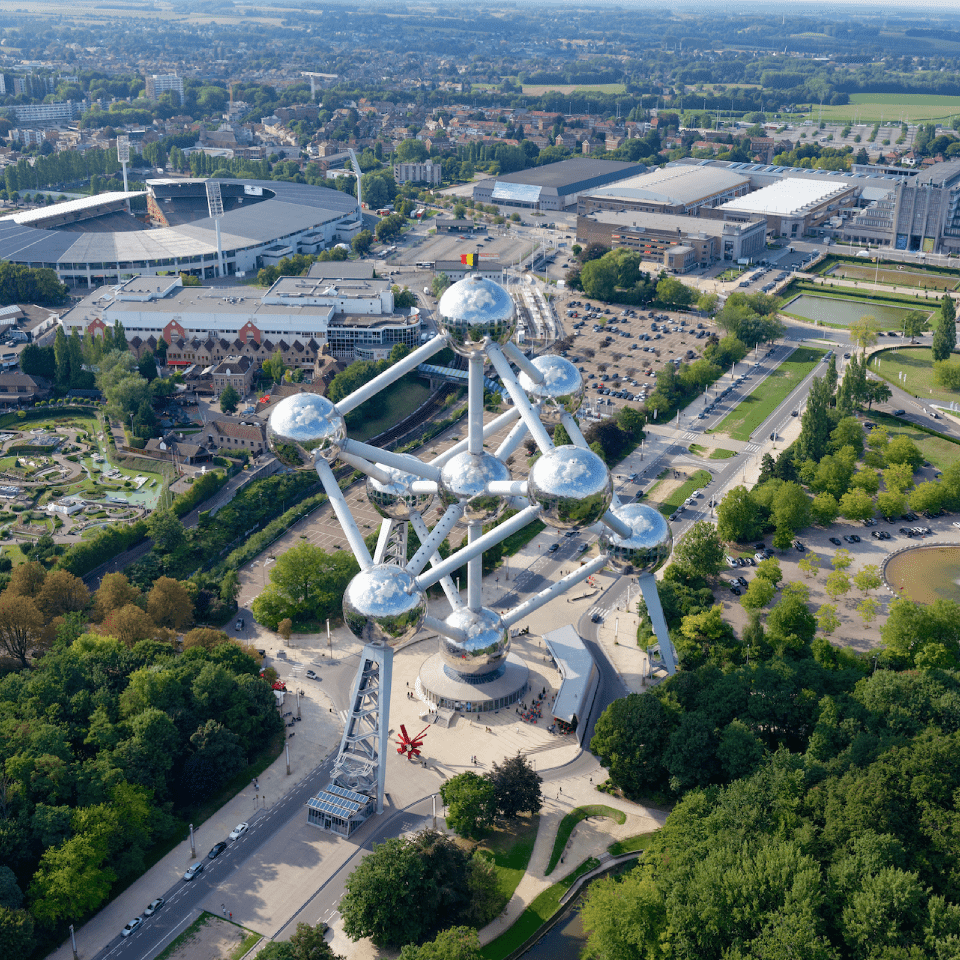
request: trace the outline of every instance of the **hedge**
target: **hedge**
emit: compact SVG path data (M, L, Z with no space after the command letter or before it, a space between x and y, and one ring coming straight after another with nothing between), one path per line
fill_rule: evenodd
M217 493L228 481L227 475L218 471L213 471L204 474L195 480L192 486L185 492L176 496L173 501L172 508L174 513L181 518L189 513L205 500Z
M57 449L53 447L29 444L12 446L8 449L7 454L15 456L31 454L50 455Z
M148 527L145 520L139 520L130 525L110 527L102 530L92 539L71 546L58 561L58 567L80 577L132 547L146 538L148 534Z

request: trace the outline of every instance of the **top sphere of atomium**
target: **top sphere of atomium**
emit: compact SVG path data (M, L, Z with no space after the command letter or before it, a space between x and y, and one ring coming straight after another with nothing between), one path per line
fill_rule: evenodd
M630 504L613 509L614 515L631 528L631 536L624 538L605 527L600 536L600 551L607 554L610 566L622 573L631 568L637 573L653 573L668 559L672 551L673 541L671 530L665 518L655 509L643 504Z
M363 642L393 646L412 638L422 625L427 609L426 597L413 576L397 565L380 564L361 571L352 578L345 591L342 604L345 623L352 633Z
M539 418L544 424L551 425L559 423L564 413L574 414L580 407L584 394L584 383L581 375L573 363L562 357L551 355L544 355L532 358L531 363L543 374L543 383L535 383L522 369L518 379L521 387L534 404L539 400L543 401L539 409Z
M411 485L422 478L418 476L390 466L379 465L379 469L391 477L391 483L385 484L368 475L366 481L366 493L368 500L381 517L401 521L409 520L412 512L423 513L433 500L433 494L414 494ZM410 461L417 462L415 458L410 457Z
M267 438L270 449L283 464L294 467L313 467L318 457L332 464L339 456L343 442L346 438L346 429L343 416L329 400L319 395L308 393L301 393L283 399L272 409L267 426Z
M452 349L459 355L467 358L483 354L491 343L503 345L511 339L517 327L516 310L512 299L504 287L477 274L473 274L452 285L443 293L438 305L439 327Z
M456 641L440 634L440 651L443 662L452 671L462 676L471 677L483 676L498 670L505 663L510 646L508 630L497 613L487 608L475 612L465 607L453 611L445 620L447 624L463 631L467 635L463 641Z
M611 505L613 495L611 474L601 458L591 450L574 446L561 446L541 456L532 466L528 480L528 499L541 506L541 518L548 526L563 530L581 529L598 521Z
M507 481L511 479L509 468L491 453L484 451L478 454L463 451L450 458L442 467L439 482L440 499L446 507L456 504L463 505L463 521L467 523L490 521L500 515L506 507L506 501L504 497L486 492L488 484L494 481Z

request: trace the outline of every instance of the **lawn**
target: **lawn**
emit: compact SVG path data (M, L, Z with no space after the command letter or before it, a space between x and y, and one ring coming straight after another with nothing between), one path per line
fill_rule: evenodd
M705 486L713 478L707 470L698 470L686 481L676 488L661 502L654 502L652 498L656 487L651 491L647 498L664 516L668 516L675 512L679 506L697 490Z
M860 265L841 263L828 270L825 275L839 278L882 283L900 287L914 287L920 289L945 290L955 290L960 282L957 277L930 272L891 269L883 267L878 271L875 265Z
M872 355L870 359L870 371L877 374L890 383L923 400L936 400L947 403L960 401L960 393L937 386L933 377L933 361L931 347L919 347L896 348ZM902 371L906 376L906 381L901 382L899 375Z
M523 815L505 827L495 830L478 845L477 851L482 857L492 864L497 876L499 893L503 899L501 909L505 908L526 871L535 843L540 819L539 815L532 816Z
M830 122L850 122L856 117L860 123L897 122L908 119L913 122L937 119L947 119L960 113L960 97L916 94L872 93L850 94L850 103L846 105L816 105L808 116L816 121L822 115L823 120ZM899 130L894 129L895 135L892 140L899 136ZM881 139L887 131L881 128Z
M519 918L507 931L485 946L480 953L483 960L501 960L511 955L539 930L560 908L560 899L581 875L599 866L599 861L594 858L589 858L579 865L576 869L536 897Z
M608 848L608 852L613 856L619 856L631 852L643 850L656 831L650 831L650 832L629 837L611 844Z
M873 411L867 415L875 422L887 428L891 437L900 434L906 435L915 443L926 460L942 471L947 467L960 460L960 445L946 438L929 434L903 420L881 412Z
M626 815L620 811L605 805L587 805L575 809L564 817L559 825L550 860L545 874L549 875L558 864L568 841L577 824L592 816L609 818L615 820L619 825L625 823Z
M712 432L729 434L733 439L749 441L753 433L774 411L817 365L825 351L819 349L806 347L798 349L772 373L763 380Z
M430 389L426 382L414 376L407 376L383 390L378 396L361 405L351 418L350 435L360 441L367 441L389 429L411 414L423 404L430 395Z
M524 84L522 89L524 95L535 96L541 96L550 92L557 92L565 95L590 93L621 94L625 92L626 88L624 84L610 83L612 84L599 84L584 86L573 84Z
M711 448L698 444L692 443L689 448L690 452L696 455L710 459L725 459L737 456L736 451L729 450L722 448Z

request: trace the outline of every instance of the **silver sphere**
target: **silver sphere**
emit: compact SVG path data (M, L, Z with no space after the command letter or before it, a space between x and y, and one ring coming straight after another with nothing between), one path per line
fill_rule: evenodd
M450 286L443 294L438 305L439 328L453 350L459 355L467 358L483 353L492 342L502 345L510 340L518 326L514 303L506 289L497 283L473 274Z
M620 572L653 573L667 561L672 551L673 539L669 524L657 510L644 504L630 504L613 509L615 516L631 527L632 533L628 538L622 538L605 526L600 536L600 551L607 554L610 566Z
M541 518L548 526L563 530L581 529L598 521L606 512L612 502L613 492L610 472L599 456L590 450L574 446L561 446L541 456L531 467L528 483L528 499L541 506Z
M411 485L422 478L418 476L392 467L380 465L379 468L392 477L392 481L388 484L382 483L371 476L366 478L366 497L381 517L402 521L408 521L412 512L423 513L429 506L433 499L433 494L413 494Z
M339 456L343 442L346 438L346 429L343 416L329 400L319 395L308 393L302 393L287 397L278 402L271 412L267 424L267 438L270 449L281 462L291 467L313 467L318 457L332 464Z
M486 607L476 613L465 607L454 611L446 618L445 623L463 630L468 636L462 643L440 635L440 652L444 664L456 673L470 677L482 676L498 669L506 660L510 645L509 632L499 615Z
M412 575L400 567L389 564L380 564L359 572L349 583L343 597L342 606L346 625L355 636L365 643L395 645L412 638L422 625L427 608L426 596Z
M439 484L440 497L445 507L460 503L464 506L463 521L468 523L477 522L487 522L499 516L506 506L506 498L486 493L486 485L492 481L509 481L511 477L508 467L491 453L485 452L474 454L464 451L451 458L442 466Z
M574 414L579 408L583 400L585 387L582 376L573 363L562 357L551 355L534 357L531 362L543 375L544 379L542 383L535 383L525 372L521 371L518 379L521 387L533 403L542 400L538 416L544 424L554 425L560 422L564 413Z

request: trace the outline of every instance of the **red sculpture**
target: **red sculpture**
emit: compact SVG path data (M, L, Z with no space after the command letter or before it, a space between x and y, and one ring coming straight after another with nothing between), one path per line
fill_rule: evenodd
M398 746L397 752L402 755L406 753L408 761L412 761L415 757L419 757L421 752L420 748L422 745L426 733L429 729L429 725L415 737L410 738L405 728L405 725L400 724L400 739L397 740Z

